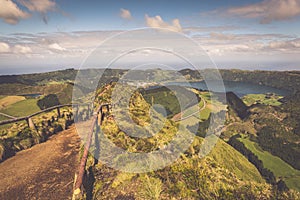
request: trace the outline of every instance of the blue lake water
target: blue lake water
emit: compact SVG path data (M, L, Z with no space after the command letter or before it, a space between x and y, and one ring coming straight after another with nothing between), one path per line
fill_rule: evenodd
M20 95L26 97L36 98L42 95L43 94L37 93L35 94L26 94Z
M225 86L225 92L233 92L240 97L244 96L248 94L257 94L276 93L274 94L285 96L290 94L290 91L285 90L267 86L262 85L243 82L224 81L223 84L224 82L224 87L218 82L214 81L216 82L211 81L210 83L209 81L210 91L215 92L224 92L223 90ZM183 82L173 82L167 84L170 85L191 86L191 87L203 90L208 90L208 88L205 82L203 81L199 81L201 82L189 82L191 83Z

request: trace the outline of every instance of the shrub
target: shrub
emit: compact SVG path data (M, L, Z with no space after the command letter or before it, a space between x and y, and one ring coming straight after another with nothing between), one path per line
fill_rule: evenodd
M39 100L38 99L37 105L38 105L40 109L44 109L55 106L60 104L59 100L56 94L50 94L48 95L43 98Z
M139 193L138 193L140 198L150 200L158 200L162 191L162 184L161 180L156 178L150 177L147 175L146 175L139 180L142 182L142 183L139 189Z

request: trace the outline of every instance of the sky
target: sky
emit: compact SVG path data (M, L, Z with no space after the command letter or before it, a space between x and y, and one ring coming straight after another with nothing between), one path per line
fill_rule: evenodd
M300 0L197 0L193 1L163 0L158 1L140 0L120 0L106 1L92 0L86 1L70 0L0 0L0 74L15 74L48 71L73 67L78 69L91 53L105 41L125 31L130 34L132 30L148 27L168 29L172 36L175 32L179 37L154 37L143 32L139 32L140 36L133 30L132 37L115 38L116 42L109 42L110 46L97 52L111 56L125 50L120 44L128 46L127 51L137 43L141 45L145 41L152 41L156 39L155 44L163 44L173 50L172 45L177 44L177 48L185 48L187 54L196 56L194 48L189 48L180 37L188 37L197 43L201 48L219 68L235 68L252 70L256 69L269 70L300 70ZM146 62L143 56L152 57L151 61L164 62L179 68L185 68L184 64L179 62L173 57L147 49L147 53L141 52L135 56L128 56L118 63L117 68L129 67L135 63ZM93 62L101 64L100 59L105 59L100 56L98 60L94 58ZM149 46L152 43L145 43Z

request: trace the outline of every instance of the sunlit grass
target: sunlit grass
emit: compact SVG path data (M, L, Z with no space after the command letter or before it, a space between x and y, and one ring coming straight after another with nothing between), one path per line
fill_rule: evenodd
M247 148L252 151L255 155L257 155L260 160L262 160L264 167L268 168L269 169L275 174L276 178L282 178L286 183L289 188L294 189L300 191L300 171L295 169L287 163L278 157L273 155L267 151L263 151L257 144L251 141L247 138L239 138L239 140L245 144L246 148Z
M282 104L278 100L284 97L276 95L269 95L269 96L265 94L249 94L245 96L242 99L247 106L249 106L258 103L264 104L266 105L279 106Z
M16 117L20 117L29 115L34 113L40 110L40 109L37 105L37 103L38 99L26 99L13 104L2 110L0 111L2 112L9 115Z
M20 101L26 100L25 99L25 97L21 96L0 96L0 110L3 109L7 108L7 107Z

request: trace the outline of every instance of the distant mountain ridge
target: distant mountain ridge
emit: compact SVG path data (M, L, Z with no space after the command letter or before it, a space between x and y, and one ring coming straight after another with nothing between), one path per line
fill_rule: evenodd
M287 90L294 92L300 90L300 71L260 71L258 70L252 71L233 69L220 69L219 71L224 81L228 81L245 82L259 84ZM55 81L68 81L66 80L74 81L78 72L76 68L43 73L38 73L19 75L4 75L0 76L0 84L16 84L33 85L42 84L50 80ZM111 77L113 76L118 77L128 71L128 70L123 69L86 69L80 72L87 74L91 79L95 73L101 73L105 70L105 77ZM203 76L200 74L208 72L214 69L206 69L198 71L189 69L185 69L178 71L188 80L203 80ZM152 74L159 70L154 69L152 70L148 70L145 79L151 80Z

